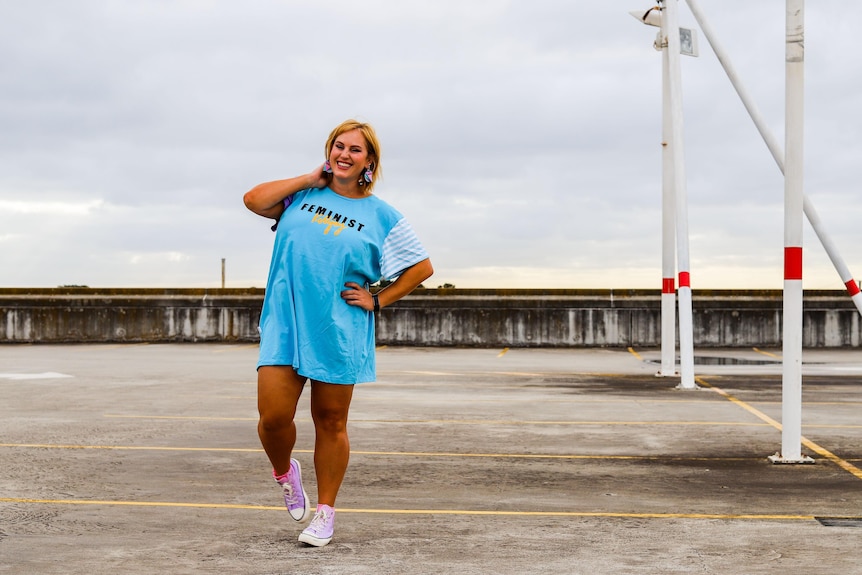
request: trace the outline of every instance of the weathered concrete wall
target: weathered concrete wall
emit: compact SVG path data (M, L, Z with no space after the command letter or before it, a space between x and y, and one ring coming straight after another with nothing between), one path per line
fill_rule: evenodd
M256 339L263 290L221 290L113 289L59 288L52 290L0 290L0 342L140 342L251 341Z
M432 293L414 293L380 315L377 328L378 341L390 344L543 347L610 346L627 346L637 342L653 345L660 340L660 295L647 292L628 292L559 290L428 290Z
M399 345L517 347L655 347L660 346L661 308L659 290L493 290L421 289L378 314L378 344ZM263 296L262 289L116 289L62 288L54 289L0 289L0 343L258 341L259 314ZM782 295L780 291L701 290L693 293L695 345L699 347L780 346L782 330ZM844 291L808 291L804 297L803 340L804 347L861 347L862 327L855 307Z

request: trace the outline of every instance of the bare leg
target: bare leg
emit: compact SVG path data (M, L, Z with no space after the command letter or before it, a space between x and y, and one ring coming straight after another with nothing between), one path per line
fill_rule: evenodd
M290 466L291 455L296 439L296 428L294 420L298 401L306 379L300 376L289 366L261 366L258 371L258 408L260 416L258 426L258 431L261 443L276 473L280 475L287 472Z
M353 391L353 385L330 384L312 381L311 410L316 432L314 460L318 487L318 503L334 507L336 497L346 472L349 460L350 448L347 430L348 413Z

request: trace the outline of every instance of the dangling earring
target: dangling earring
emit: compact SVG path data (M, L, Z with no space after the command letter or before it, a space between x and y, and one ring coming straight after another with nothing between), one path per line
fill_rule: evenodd
M328 174L332 174L333 172L330 162L327 159L324 164L323 171Z
M373 173L370 165L369 167L367 167L363 174L363 179L364 179L366 183L372 183L373 179Z

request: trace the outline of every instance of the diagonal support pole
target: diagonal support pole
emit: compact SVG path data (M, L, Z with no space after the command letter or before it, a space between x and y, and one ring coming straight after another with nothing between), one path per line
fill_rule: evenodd
M699 5L699 0L686 0L688 6L736 91L782 173L785 174L785 154L777 140L766 124L758 108L742 84L736 71L723 47L717 39L710 24L705 17ZM860 314L862 314L862 293L836 246L826 230L813 204L803 192L803 211L839 275L848 293Z

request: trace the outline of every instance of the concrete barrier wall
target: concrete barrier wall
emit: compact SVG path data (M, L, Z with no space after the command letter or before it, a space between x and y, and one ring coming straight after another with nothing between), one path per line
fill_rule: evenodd
M660 347L661 309L659 290L489 290L419 289L398 303L379 312L377 330L378 344L403 345L502 347ZM258 326L263 289L121 289L59 288L55 289L0 289L0 343L145 342L258 341ZM782 295L780 291L701 290L693 293L694 344L698 347L780 347L782 330ZM808 291L804 296L803 343L805 347L859 347L862 337L859 314L844 291Z

